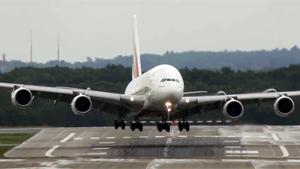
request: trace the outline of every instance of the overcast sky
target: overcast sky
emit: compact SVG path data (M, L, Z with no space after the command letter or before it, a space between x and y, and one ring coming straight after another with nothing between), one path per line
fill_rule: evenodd
M293 0L188 0L85 0L0 0L0 53L6 53L9 60L16 59L29 61L29 31L33 31L33 61L43 62L56 57L57 47L56 41L58 32L60 32L61 40L61 51L62 59L69 61L83 61L87 56L109 58L119 55L128 55L132 53L132 15L137 14L139 29L141 52L162 54L168 50L178 51L201 50L217 51L222 50L245 50L281 48L285 47L289 48L296 44L300 44L300 1Z

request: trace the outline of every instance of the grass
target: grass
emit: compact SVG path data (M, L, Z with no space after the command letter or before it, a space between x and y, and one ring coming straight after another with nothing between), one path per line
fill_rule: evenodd
M3 157L4 153L8 151L9 150L14 147L14 145L20 144L35 134L33 133L0 133L0 158Z

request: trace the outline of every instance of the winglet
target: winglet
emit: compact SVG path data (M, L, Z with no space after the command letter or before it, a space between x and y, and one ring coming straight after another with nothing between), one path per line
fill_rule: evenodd
M141 76L142 72L141 67L140 55L139 42L138 34L137 21L136 15L133 15L133 45L133 56L132 73L132 79L134 79L140 76Z

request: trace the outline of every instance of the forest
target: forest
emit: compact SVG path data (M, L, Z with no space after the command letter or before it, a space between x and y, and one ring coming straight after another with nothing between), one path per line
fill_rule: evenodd
M238 70L234 70L228 67L224 67L218 70L213 70L193 68L182 68L180 70L185 82L185 91L207 90L210 94L215 94L220 90L225 91L230 94L239 93L260 92L270 88L274 88L279 91L300 90L300 65L291 65L288 67L266 71ZM58 86L82 88L85 89L89 87L93 90L107 91L112 92L123 93L127 85L131 79L131 69L122 65L108 65L102 68L89 68L85 67L73 69L74 68L60 67L38 68L31 67L17 68L9 72L0 75L0 82L6 82L22 84L29 84L49 86ZM63 103L53 104L53 100L49 100L41 98L36 98L30 107L23 108L19 108L12 105L10 96L11 90L1 89L0 100L0 126L101 126L112 125L113 120L117 117L107 113L92 111L84 116L75 115L70 108L70 103ZM273 111L273 102L267 103L263 103L259 106L255 105L246 106L245 112L243 117L233 124L276 124L285 125L300 124L300 99L295 98L296 110L290 117L286 118L278 117ZM192 120L205 120L207 119L214 120L225 119L222 113L219 109L212 112L205 112L201 114L189 117Z

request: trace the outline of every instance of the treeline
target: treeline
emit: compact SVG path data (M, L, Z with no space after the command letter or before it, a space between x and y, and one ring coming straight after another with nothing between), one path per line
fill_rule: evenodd
M221 90L230 93L252 92L263 91L269 88L274 88L278 90L300 90L300 65L290 65L292 66L271 71L235 71L230 68L226 67L219 70L205 70L184 68L180 70L185 81L185 91L206 90L213 94ZM91 89L105 91L123 93L126 86L131 80L131 69L120 65L109 65L100 69L85 68L73 69L62 67L42 68L42 69L30 67L24 68L19 68L7 73L0 75L0 82L9 82L13 83L71 87L82 88L90 87ZM70 104L64 103L59 103L54 106L52 100L37 98L30 107L20 109L13 106L10 99L10 90L5 89L1 89L0 100L0 126L96 126L111 125L114 118L112 115L94 111L85 116L78 116L72 113L70 108ZM296 111L288 118L280 118L273 113L272 103L262 104L257 110L256 105L246 107L245 115L236 123L265 124L300 124L300 109L298 108L300 104L299 99L296 99ZM219 109L213 112L209 112L190 117L193 120L210 119L218 120L224 118Z
M182 68L186 67L190 68L207 69L213 70L222 68L223 67L230 67L235 70L271 70L283 67L287 67L291 64L300 64L300 49L296 46L289 49L284 48L282 49L265 50L243 51L221 51L217 52L205 51L194 51L178 52L168 51L162 55L154 54L142 54L142 67L145 69L149 69L156 65L168 63L177 67L178 68ZM13 60L6 63L6 71L9 72L15 68L32 66L40 68L51 67L55 67L57 64L63 67L76 68L88 67L95 68L102 68L110 64L121 65L127 67L131 67L132 61L132 56L118 56L111 59L102 59L98 56L89 56L86 61L70 63L65 61L58 62L56 61L49 61L45 63L35 63L37 62L29 63Z

